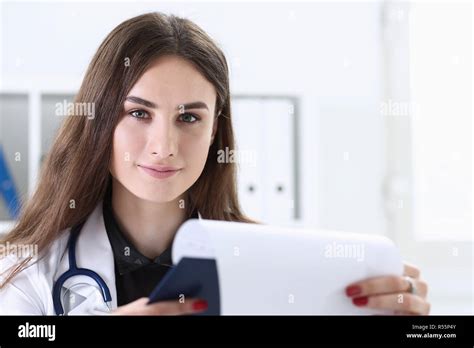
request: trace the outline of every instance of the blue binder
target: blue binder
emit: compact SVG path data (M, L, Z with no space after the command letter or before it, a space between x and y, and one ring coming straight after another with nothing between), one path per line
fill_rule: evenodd
M149 296L149 303L168 300L178 300L182 294L186 298L205 299L208 303L208 309L195 315L220 315L220 298L218 277L216 261L213 259L191 258L183 257L163 278Z
M5 202L11 218L16 219L18 216L20 208L20 202L18 198L18 194L11 174L8 167L6 160L3 153L3 149L0 143L0 194L2 195Z

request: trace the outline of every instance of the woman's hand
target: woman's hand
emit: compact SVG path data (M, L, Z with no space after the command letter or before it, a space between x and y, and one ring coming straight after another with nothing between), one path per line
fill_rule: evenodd
M164 301L151 304L147 304L150 299L143 297L126 305L120 306L111 313L115 315L187 315L201 312L207 309L208 306L205 300L187 299L184 303L180 303L178 300L170 301Z
M381 309L390 309L394 310L395 314L410 315L427 315L430 310L430 304L426 299L428 290L428 286L424 281L420 280L420 273L419 269L412 265L404 264L404 276L386 276L367 279L350 285L346 289L346 295L352 298L354 305L361 307L365 307Z

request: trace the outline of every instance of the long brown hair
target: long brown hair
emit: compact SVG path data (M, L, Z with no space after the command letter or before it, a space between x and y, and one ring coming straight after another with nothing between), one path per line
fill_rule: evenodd
M253 222L244 215L239 206L236 187L236 168L234 163L218 163L217 158L219 149L234 150L234 138L232 126L228 66L223 52L201 28L189 20L159 13L149 13L129 19L117 26L105 39L98 49L89 66L81 86L75 98L74 103L95 103L94 119L72 115L66 118L42 167L37 188L32 197L23 207L17 225L0 243L36 245L39 252L43 251L58 237L60 232L85 220L103 198L110 181L109 167L111 158L113 133L123 111L123 104L130 89L154 60L164 55L174 55L187 59L214 85L217 94L215 117L219 117L218 128L202 174L188 191L186 208L189 215L196 209L207 219L247 222ZM27 259L15 267L0 287L4 285L31 260Z

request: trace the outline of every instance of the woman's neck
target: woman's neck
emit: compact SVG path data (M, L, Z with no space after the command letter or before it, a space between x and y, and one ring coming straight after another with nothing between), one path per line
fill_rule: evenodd
M115 179L112 179L112 206L116 220L121 230L127 238L139 252L150 259L153 259L160 255L171 243L179 227L186 220L186 210L179 207L179 197L174 201L163 203L155 203L143 200L134 195Z

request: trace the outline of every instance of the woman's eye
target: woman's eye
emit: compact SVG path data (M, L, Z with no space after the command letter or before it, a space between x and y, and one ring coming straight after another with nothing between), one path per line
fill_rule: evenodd
M181 114L180 117L181 121L182 121L186 123L193 123L197 121L199 119L196 116L190 113L183 113L185 114Z
M144 119L148 118L148 113L146 111L142 110L135 110L128 113L133 117L139 119Z

